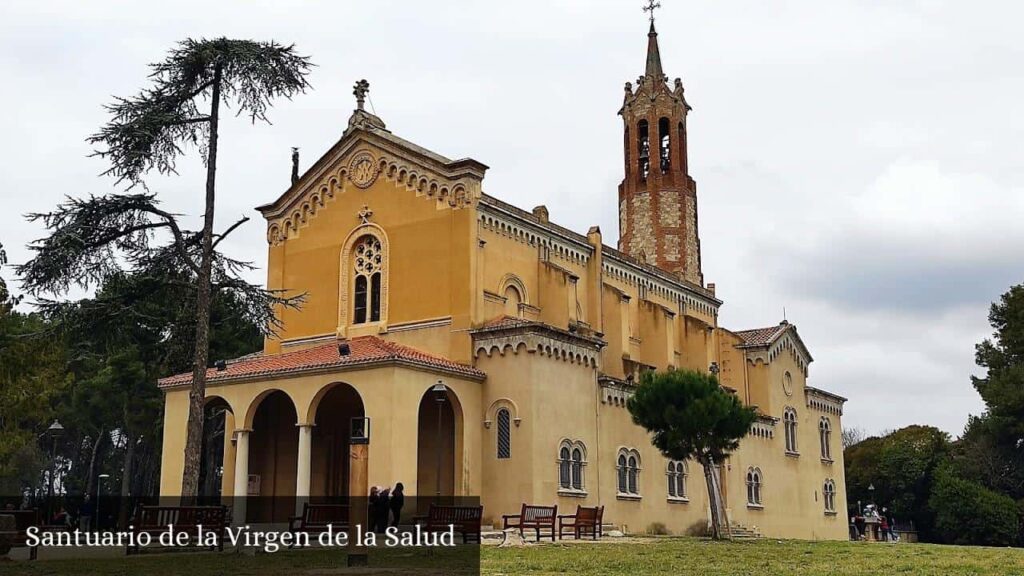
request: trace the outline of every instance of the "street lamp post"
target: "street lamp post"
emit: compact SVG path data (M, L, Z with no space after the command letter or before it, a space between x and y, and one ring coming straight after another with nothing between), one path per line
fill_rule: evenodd
M57 463L56 455L56 451L58 439L64 432L64 428L56 418L46 431L46 435L52 439L51 450L51 466L48 490L48 507L51 520L54 512L53 507L53 500L56 493L56 487L55 483Z
M443 406L447 399L448 387L440 380L432 388L438 408L436 451L437 457L436 480L436 496L438 501L440 501L441 493L441 475L443 466L442 461L442 442L443 438L442 431L442 426Z
M109 474L104 473L98 476L99 484L97 487L96 512L96 526L98 531L102 529L102 516L101 512L102 492L102 488L104 481L110 478Z

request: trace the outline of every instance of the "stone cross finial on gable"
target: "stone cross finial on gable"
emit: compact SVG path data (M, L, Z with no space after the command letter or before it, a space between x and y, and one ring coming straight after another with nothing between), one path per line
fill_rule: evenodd
M364 205L362 209L357 213L357 217L361 220L362 224L369 224L369 220L373 215L373 210L369 209L368 205Z
M358 110L363 110L366 97L369 90L369 84L367 80L363 79L356 82L354 86L353 93L356 97Z

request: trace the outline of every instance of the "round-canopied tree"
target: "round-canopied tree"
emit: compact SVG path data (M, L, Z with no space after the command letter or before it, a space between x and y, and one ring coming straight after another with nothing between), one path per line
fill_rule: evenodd
M703 468L710 502L713 538L720 539L731 535L725 513L717 467L748 433L757 416L755 409L743 405L739 398L722 388L717 378L713 375L687 370L678 370L659 373L649 372L642 375L640 382L627 404L634 423L643 427L652 433L652 444L666 457L673 460L691 459L700 463Z
M219 234L214 231L217 161L222 107L229 106L253 122L263 121L273 100L303 93L309 86L306 77L311 65L307 57L297 54L294 47L270 42L219 38L182 41L151 69L151 86L129 98L118 98L107 108L113 118L87 141L100 147L95 154L111 163L106 173L132 186L140 184L153 169L162 174L174 173L176 160L190 145L198 148L206 164L206 174L202 229L194 233L179 226L178 216L160 209L154 193L114 194L97 198L69 199L53 213L30 215L45 222L53 235L32 245L37 257L18 269L28 293L65 291L72 284L88 287L99 284L128 263L134 273L169 278L185 272L195 295L194 358L181 494L186 500L197 495L203 422L212 293L221 290L232 291L251 306L251 315L260 318L269 331L275 324L273 308L299 302L246 283L236 274L248 264L218 256L217 245L248 218L243 218ZM158 231L171 238L169 245L152 247L150 236Z

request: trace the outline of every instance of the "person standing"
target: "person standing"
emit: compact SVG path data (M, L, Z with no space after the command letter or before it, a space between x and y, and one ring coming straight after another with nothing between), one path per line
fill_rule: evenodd
M380 490L378 486L372 486L370 490L367 506L367 521L366 532L376 532L378 512L380 508Z
M90 494L86 494L82 503L79 509L79 529L84 532L89 532L92 528L92 519L96 510L95 504L92 499Z
M375 532L381 533L386 531L388 524L388 520L390 497L390 488L382 487L379 494L379 498L374 520L372 524Z
M390 505L391 516L392 516L391 526L398 528L400 521L402 508L404 507L404 486L402 482L398 482L395 486L394 490L391 494Z

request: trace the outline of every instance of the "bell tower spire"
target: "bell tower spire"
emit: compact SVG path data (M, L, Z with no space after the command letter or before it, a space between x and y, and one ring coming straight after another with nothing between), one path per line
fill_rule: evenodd
M654 22L654 10L661 5L653 0L649 0L643 11L651 13L645 72L637 81L635 89L632 83L626 83L623 105L619 112L624 122L624 160L625 176L619 187L620 236L619 249L627 254L675 274L685 281L703 286L697 218L696 184L688 172L687 135L686 130L687 116L691 109L685 99L682 81L676 78L671 88L663 71L657 31Z
M648 46L645 76L650 78L659 79L664 78L664 74L662 68L660 53L655 26L655 21L654 10L661 7L660 2L655 2L652 0L648 0L648 6L644 7L644 12L650 12L650 29L648 35Z

